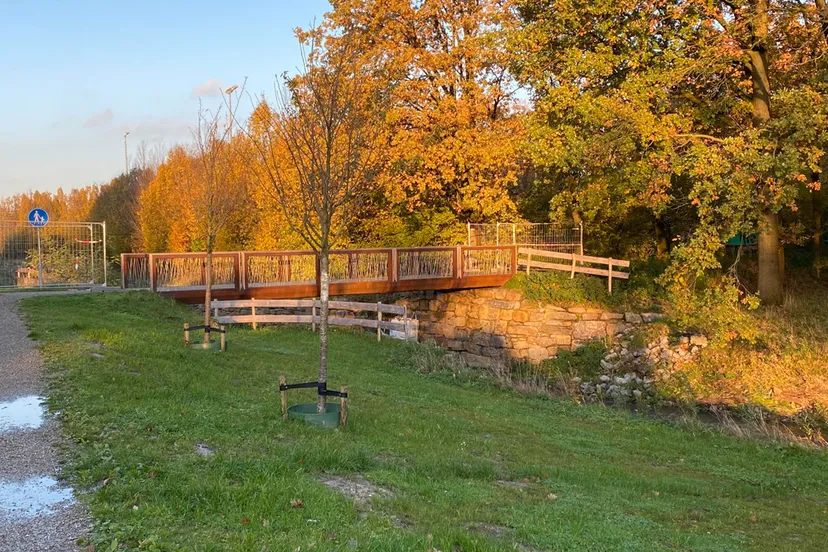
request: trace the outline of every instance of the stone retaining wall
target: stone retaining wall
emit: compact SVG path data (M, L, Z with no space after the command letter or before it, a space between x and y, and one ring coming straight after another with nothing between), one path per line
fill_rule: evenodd
M642 316L655 319L656 315L623 314L602 309L576 306L567 308L539 304L535 301L525 299L520 291L499 288L428 294L422 298L415 298L398 301L408 307L411 314L419 318L419 340L433 340L442 347L459 352L469 365L489 366L500 361L521 360L537 363L555 356L559 350L571 350L588 341L618 334L643 321Z

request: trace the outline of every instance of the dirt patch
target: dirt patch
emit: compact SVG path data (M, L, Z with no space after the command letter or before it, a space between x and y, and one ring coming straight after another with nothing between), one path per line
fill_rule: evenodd
M481 533L498 538L507 538L511 536L511 529L507 527L491 523L481 522L472 522L467 525L468 530L474 532Z
M200 456L205 457L211 457L215 455L215 451L206 444L204 443L198 443L194 448L195 452Z
M395 494L390 490L372 483L360 476L351 478L347 477L330 475L324 475L318 479L320 483L330 488L339 492L348 498L352 499L356 504L365 504L377 497L384 498L391 497Z

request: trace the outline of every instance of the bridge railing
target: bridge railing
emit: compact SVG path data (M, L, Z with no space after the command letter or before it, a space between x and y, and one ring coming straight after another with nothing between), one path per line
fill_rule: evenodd
M125 289L151 289L149 262L149 254L143 253L126 253L120 255L121 261L121 287Z
M433 280L455 280L460 285L462 279L484 276L502 276L514 274L517 268L517 246L475 246L333 250L329 258L329 271L331 284L366 283L393 286L398 282L406 281L409 289L416 281ZM252 251L248 252L214 252L213 257L213 288L217 290L233 290L240 291L268 287L319 285L319 258L313 251ZM163 292L197 291L205 288L205 253L159 253L155 254L122 254L122 287Z
M317 273L317 257L313 251L283 251L277 252L257 251L259 252L241 252L242 265L244 274L243 285L245 289L278 285L312 285L316 283Z
M463 276L502 275L515 273L517 264L516 255L516 246L464 246L460 248L463 256Z
M396 258L395 265L396 280L408 280L442 278L458 278L458 249L454 247L431 247L429 248L404 248L396 249Z
M392 249L355 249L353 250L333 250L329 256L329 275L331 283L384 281L393 279Z
M153 289L159 291L187 291L205 289L205 271L206 253L164 253L150 255L150 267L153 273ZM212 271L212 277L213 289L240 289L239 268L239 254L235 252L217 252L213 254Z

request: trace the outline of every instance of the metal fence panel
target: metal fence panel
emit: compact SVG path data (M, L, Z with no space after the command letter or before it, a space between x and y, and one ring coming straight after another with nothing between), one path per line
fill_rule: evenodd
M44 227L36 228L24 221L0 221L0 288L57 287L74 287L90 285L107 285L106 238L105 222L50 222Z
M583 225L566 227L550 223L489 223L485 224L467 224L467 245L474 246L507 245L531 245L544 249L572 253L583 254Z

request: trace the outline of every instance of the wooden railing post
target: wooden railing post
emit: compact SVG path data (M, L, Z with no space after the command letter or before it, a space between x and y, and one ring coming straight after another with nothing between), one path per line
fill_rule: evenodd
M571 280L572 278L573 280L575 275L576 269L576 256L573 252L572 257Z
M243 251L239 253L239 267L240 285L240 289L245 290L247 289L247 257L246 252Z
M381 328L382 316L381 307L382 303L378 302L377 305L377 339L378 343L381 342Z
M126 274L126 259L125 254L121 253L120 255L121 267L121 288L125 290Z
M511 274L513 275L517 273L517 252L518 246L513 244L511 251ZM513 231L514 233L514 226ZM514 244L514 239L513 242Z
M151 291L156 292L157 290L157 283L156 260L154 254L149 254L148 259L148 264L149 282Z
M240 259L240 253L233 256L234 284L234 289L237 291L241 291L241 283L242 281L240 271L241 264Z
M529 276L531 270L532 254L530 250L527 254L527 256L526 275Z
M463 277L464 271L464 260L462 246L457 246L456 251L456 278L459 279Z
M608 264L608 288L609 294L612 294L612 289L613 267L613 260L610 256Z
M256 310L255 302L255 298L251 298L251 314L253 318L252 327L255 331L257 329Z

